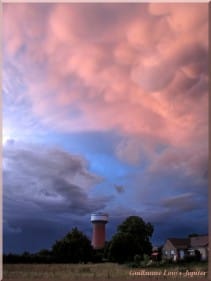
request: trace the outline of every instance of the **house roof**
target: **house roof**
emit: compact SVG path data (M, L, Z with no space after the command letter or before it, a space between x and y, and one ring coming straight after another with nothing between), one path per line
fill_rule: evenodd
M188 238L169 238L168 240L171 242L176 249L187 249L189 247L190 243L190 239Z
M208 245L208 235L199 235L201 236L191 237L190 240L191 247L195 248L193 247L196 247L204 246Z

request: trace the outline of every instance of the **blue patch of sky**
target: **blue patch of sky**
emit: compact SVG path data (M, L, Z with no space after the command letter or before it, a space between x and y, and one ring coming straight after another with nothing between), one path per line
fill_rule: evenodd
M119 137L112 134L114 133L110 132L92 132L70 133L57 133L54 131L50 131L50 129L47 133L44 141L52 145L56 145L59 146L64 149L70 153L77 153L82 155L93 154L111 154L113 151L113 146L115 142L118 138Z
M48 133L45 138L45 142L56 145L63 148L67 151L72 154L77 154L81 155L87 159L89 164L89 169L93 172L112 180L118 177L119 178L131 173L143 171L146 167L147 162L144 162L138 165L131 165L124 162L117 158L114 151L115 146L119 141L120 136L116 133L112 131L107 132L88 132L80 133L62 134L58 134Z

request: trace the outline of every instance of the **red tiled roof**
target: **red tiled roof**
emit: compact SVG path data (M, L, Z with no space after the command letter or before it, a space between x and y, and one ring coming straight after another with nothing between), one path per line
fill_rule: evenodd
M189 247L190 245L190 239L188 238L169 238L168 240L172 243L174 247L178 249L180 248L185 249Z

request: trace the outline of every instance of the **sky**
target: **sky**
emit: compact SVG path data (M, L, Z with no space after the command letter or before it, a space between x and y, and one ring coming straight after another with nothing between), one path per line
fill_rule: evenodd
M139 216L154 226L154 232L151 240L154 245L161 245L170 237L186 237L191 233L206 234L208 230L208 74L207 70L208 54L208 3L202 3L74 3L59 4L55 3L3 3L3 26L2 30L3 44L3 191L3 248L5 253L35 252L44 248L48 249L76 226L91 239L92 231L90 216L92 212L105 212L109 214L109 222L106 226L106 239L110 240L115 233L118 225L131 215Z

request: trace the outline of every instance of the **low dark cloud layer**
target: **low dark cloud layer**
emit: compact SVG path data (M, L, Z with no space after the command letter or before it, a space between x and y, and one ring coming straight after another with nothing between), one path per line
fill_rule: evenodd
M63 226L71 225L71 221L74 226L74 217L77 223L83 217L89 216L91 212L104 208L110 197L99 197L95 198L88 195L88 191L93 188L96 184L103 180L89 171L88 163L81 157L70 154L62 150L55 148L48 148L37 145L29 145L12 141L8 141L5 145L3 151L3 172L4 194L3 202L4 204L4 231L5 235L17 235L17 237L24 233L24 237L34 226L35 222L38 227L34 234L35 236L44 228L46 223L51 225L55 224L53 228L57 228L57 222L60 228L61 220L66 220ZM89 226L89 219L85 218L86 219ZM66 215L68 220L63 217Z

